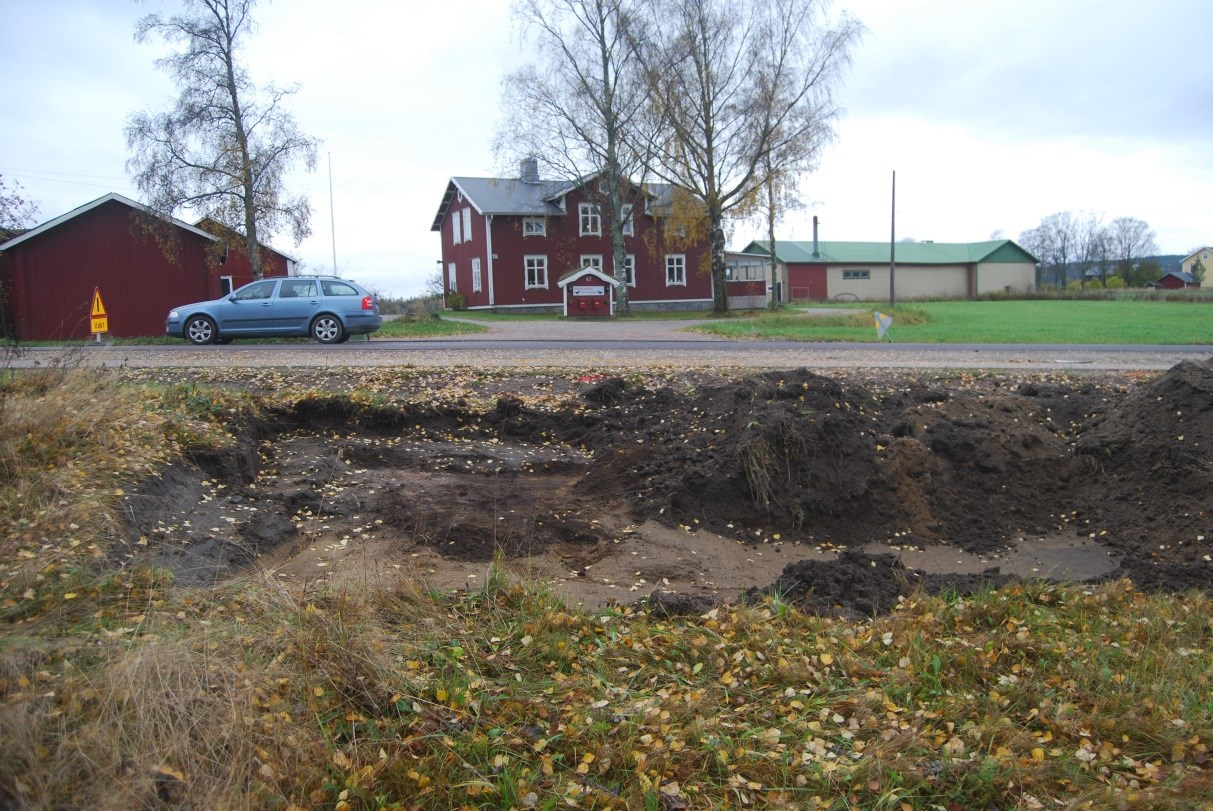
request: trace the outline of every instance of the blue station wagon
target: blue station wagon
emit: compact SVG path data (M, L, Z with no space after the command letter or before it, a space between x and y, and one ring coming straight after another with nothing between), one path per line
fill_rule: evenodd
M383 325L376 300L368 291L353 282L335 277L311 276L267 279L252 282L219 299L176 307L169 312L166 322L166 334L173 337L182 337L194 344L229 343L236 338L310 336L325 344L343 343L352 335L373 333Z

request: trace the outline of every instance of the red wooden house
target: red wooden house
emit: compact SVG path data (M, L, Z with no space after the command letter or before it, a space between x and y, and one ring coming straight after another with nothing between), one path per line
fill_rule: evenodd
M1190 273L1179 271L1170 271L1165 274L1150 286L1165 289L1177 289L1200 288L1202 284Z
M597 175L577 181L544 181L539 178L536 160L524 160L519 178L452 177L431 228L440 233L444 294L461 293L470 308L482 309L568 312L572 314L610 314L611 307L578 309L573 293L587 289L584 285L559 285L570 272L589 267L610 277L615 275L610 225L600 206L601 192ZM623 229L627 255L628 302L642 309L696 309L711 305L710 247L706 236L687 236L686 230L671 223L673 188L655 184L642 190L634 186L628 223Z
M0 329L21 340L59 340L89 338L91 306L94 290L99 290L107 313L110 334L119 337L163 335L166 312L176 305L215 298L252 280L248 259L235 250L226 254L213 248L220 241L205 230L175 219L158 218L143 205L112 192L0 244ZM279 254L280 259L263 266L264 276L288 275L293 262ZM147 223L154 222L159 228L149 229ZM167 252L162 241L173 246Z

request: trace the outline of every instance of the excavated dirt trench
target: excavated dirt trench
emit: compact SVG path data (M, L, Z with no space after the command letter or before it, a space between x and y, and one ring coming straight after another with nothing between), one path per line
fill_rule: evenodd
M669 611L692 610L757 589L775 590L812 611L859 616L881 611L915 588L963 591L1015 577L1090 580L1128 575L1144 588L1209 588L1213 563L1213 359L1202 364L1183 362L1160 377L1138 382L1119 377L1032 378L993 375L936 379L925 385L903 375L852 383L797 370L733 380L704 378L677 387L647 388L614 377L581 385L578 395L541 407L506 393L481 410L462 402L371 408L337 396L305 400L244 437L232 453L200 452L125 496L129 529L121 555L171 568L183 584L202 585L260 569L284 581L391 584L408 578L441 589L478 587L494 560L524 576L544 580L573 603L649 600Z

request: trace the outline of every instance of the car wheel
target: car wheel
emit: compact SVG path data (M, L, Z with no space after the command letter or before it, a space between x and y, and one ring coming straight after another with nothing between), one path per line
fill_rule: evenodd
M213 321L206 316L194 316L187 321L184 328L184 335L187 340L196 345L204 345L212 343L217 339L217 330Z
M319 342L324 344L340 343L346 332L340 320L333 315L325 314L316 318L311 325L311 335Z

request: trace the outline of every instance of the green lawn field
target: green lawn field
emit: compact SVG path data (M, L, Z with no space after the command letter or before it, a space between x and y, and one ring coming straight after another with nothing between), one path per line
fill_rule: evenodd
M1213 306L1205 302L1032 300L1028 301L960 301L916 302L887 309L887 305L873 304L838 309L838 315L810 315L791 309L719 320L693 329L729 337L811 341L840 341L873 342L877 340L873 310L894 316L887 340L909 343L1032 343L1176 345L1213 344Z

